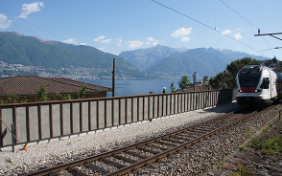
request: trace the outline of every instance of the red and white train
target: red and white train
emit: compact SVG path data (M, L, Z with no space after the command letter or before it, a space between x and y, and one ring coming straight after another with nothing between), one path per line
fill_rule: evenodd
M237 77L237 93L236 97L238 105L247 106L267 106L271 104L276 100L280 99L282 95L282 74L265 66L261 65L248 65L250 66L245 66L238 72Z

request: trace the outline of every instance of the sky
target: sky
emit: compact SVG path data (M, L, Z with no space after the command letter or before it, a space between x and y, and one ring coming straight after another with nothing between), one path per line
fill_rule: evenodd
M82 1L74 0L62 0L58 1L52 0L33 1L25 0L0 0L0 32L13 31L17 32L26 36L36 36L43 39L53 40L76 45L85 45L97 48L107 53L118 54L124 51L130 51L138 49L144 49L153 47L159 44L173 48L180 48L184 47L188 49L212 47L216 49L225 49L273 58L275 55L278 60L282 60L282 41L270 36L255 36L260 28L260 34L273 33L282 33L282 15L281 10L282 4L282 0L187 0L86 0ZM282 38L282 34L276 36Z

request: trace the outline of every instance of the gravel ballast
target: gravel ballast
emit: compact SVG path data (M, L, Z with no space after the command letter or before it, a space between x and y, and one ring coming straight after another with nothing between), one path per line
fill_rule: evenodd
M191 125L197 123L206 119L221 115L235 108L239 107L236 102L223 104L213 108L207 108L204 110L199 110L172 116L160 118L149 122L138 123L136 124L112 129L82 136L48 142L42 142L38 144L28 145L28 151L20 150L13 152L10 150L0 152L0 175L14 175L37 170L40 168L48 167L67 162L90 155L96 154L107 150L126 145L168 132L180 128L185 125Z

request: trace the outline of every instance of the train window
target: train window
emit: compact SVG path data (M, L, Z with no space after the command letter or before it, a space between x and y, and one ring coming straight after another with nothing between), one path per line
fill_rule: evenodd
M242 69L242 73L244 74L245 73L258 73L260 71L260 67L256 67L254 68L248 68Z
M260 87L260 88L265 89L269 89L269 78L263 78L263 81Z
M241 87L257 87L258 82L259 82L260 77L260 73L259 66L258 68L248 69L243 69L240 74L239 77L239 82Z

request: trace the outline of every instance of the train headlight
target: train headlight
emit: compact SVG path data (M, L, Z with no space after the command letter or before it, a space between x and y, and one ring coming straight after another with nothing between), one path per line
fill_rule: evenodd
M242 91L243 90L239 90L237 91L241 93Z
M260 92L261 92L261 90L257 90L256 88L255 93Z
M255 92L258 92L258 90L255 90Z

